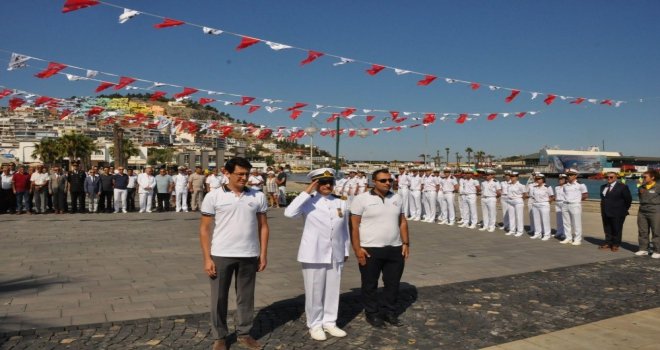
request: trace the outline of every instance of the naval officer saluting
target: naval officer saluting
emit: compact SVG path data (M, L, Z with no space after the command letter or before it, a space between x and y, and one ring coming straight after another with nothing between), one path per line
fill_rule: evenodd
M327 168L320 168L309 173L312 183L291 202L284 212L285 216L291 218L302 215L305 222L297 259L302 265L305 293L305 312L312 339L321 341L326 340L326 332L335 337L345 337L347 333L336 326L338 311L341 273L345 261L348 257L348 245L349 243L347 202L334 195L335 170Z

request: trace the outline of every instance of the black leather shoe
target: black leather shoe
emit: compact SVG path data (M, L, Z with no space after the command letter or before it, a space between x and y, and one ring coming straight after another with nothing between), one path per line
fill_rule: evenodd
M385 323L383 319L378 315L366 315L366 321L371 325L376 328L383 328L385 327Z
M401 322L397 316L393 314L387 314L389 315L385 315L384 320L386 322L392 325L392 326L399 327L403 326L403 322Z

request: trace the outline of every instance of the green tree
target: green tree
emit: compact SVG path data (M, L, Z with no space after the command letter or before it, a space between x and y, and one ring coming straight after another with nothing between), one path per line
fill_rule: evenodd
M484 162L485 152L480 150L475 152L476 165L478 168L479 164L480 164Z
M140 154L139 149L130 139L122 139L122 146L123 158L126 160L133 156L137 156ZM113 155L115 154L115 149L112 145L109 149L109 153Z
M64 154L72 161L80 159L87 165L91 162L91 154L96 151L98 148L93 139L85 135L77 133L64 134L59 140Z
M34 158L39 158L43 163L47 165L51 165L57 161L61 159L64 154L62 147L62 145L57 138L42 138L38 144L36 144L31 156Z
M164 164L172 162L174 155L174 150L171 148L149 148L147 154L147 163L150 165L155 165Z

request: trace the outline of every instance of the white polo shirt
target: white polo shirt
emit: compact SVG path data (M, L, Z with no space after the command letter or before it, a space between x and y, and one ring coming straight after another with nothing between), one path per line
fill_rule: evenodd
M563 186L565 202L570 203L581 203L582 199L582 194L588 192L586 185L576 181L573 183L568 182Z
M137 180L137 175L134 174L134 175L129 176L128 185L127 183L127 188L133 188L133 190L136 186Z
M357 215L361 216L361 220L359 228L360 236L360 245L364 247L402 246L399 222L401 214L403 213L402 200L401 196L390 191L383 199L372 190L355 197L352 202L350 208L351 215Z
M37 186L42 186L46 184L49 180L49 175L46 173L41 173L35 172L31 175L30 180Z
M496 197L497 195L497 191L502 189L502 188L499 182L495 180L491 180L487 181L483 181L481 186L482 196L483 198Z
M211 242L211 255L223 257L256 257L260 255L260 242L258 228L257 213L267 213L268 204L265 195L261 192L247 188L238 196L224 185L217 190L209 192L204 198L201 208L202 215L214 217L215 225Z

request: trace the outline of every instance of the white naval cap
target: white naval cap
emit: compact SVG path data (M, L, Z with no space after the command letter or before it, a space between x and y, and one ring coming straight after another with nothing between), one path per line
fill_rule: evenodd
M508 174L511 176L513 176L517 177L519 174L518 172L512 171Z
M335 174L335 170L331 168L321 168L312 171L308 173L307 177L311 179L311 180L315 180L323 178L334 178Z
M452 170L452 168L450 167L445 167L444 169L443 167L443 172L451 172Z
M488 175L494 175L496 172L492 169L486 169L485 172Z
M559 178L567 178L567 175L565 174L559 174L559 176L558 174Z
M566 174L579 174L579 171L577 169L573 168L570 168L566 170Z
M534 177L537 178L545 178L545 175L543 173L537 172L535 174L534 172Z

